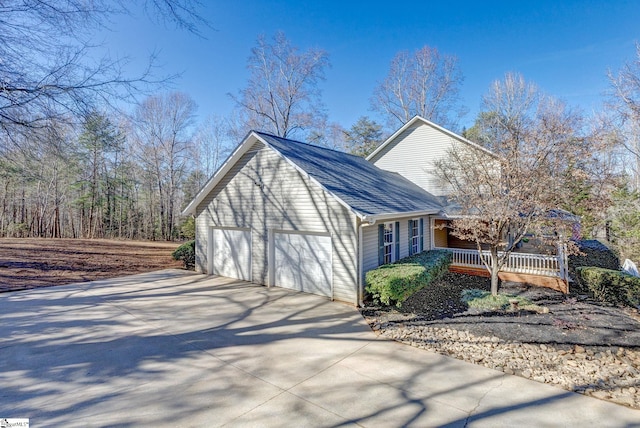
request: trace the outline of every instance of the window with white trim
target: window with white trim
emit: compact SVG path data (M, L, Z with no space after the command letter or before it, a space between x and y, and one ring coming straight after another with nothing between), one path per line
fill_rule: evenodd
M416 254L420 252L420 228L419 224L420 224L419 220L409 220L410 224L410 255Z
M386 264L393 262L394 237L394 223L390 222L384 224L384 242L383 259L383 263Z

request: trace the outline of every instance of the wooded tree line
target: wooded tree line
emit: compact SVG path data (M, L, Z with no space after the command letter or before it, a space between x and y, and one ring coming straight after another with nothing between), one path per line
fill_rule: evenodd
M47 237L157 239L169 240L183 237L179 227L185 221L178 216L186 200L191 198L219 165L225 154L207 132L216 132L216 122L194 133L195 103L187 95L176 92L144 99L131 116L118 118L96 111L89 114L77 128L65 122L50 123L5 146L1 165L2 175L0 226L3 236L28 237Z
M0 11L0 28L6 36L1 40L0 89L0 236L96 237L175 240L193 233L192 223L178 214L251 128L366 156L392 131L417 114L460 133L475 142L508 157L522 152L534 156L539 149L555 175L543 182L561 195L561 207L582 216L585 237L607 234L625 257L640 257L640 47L635 61L608 75L611 85L600 112L587 115L547 94L518 74L508 74L492 84L482 102L482 109L472 128L459 130L458 124L465 111L458 94L464 80L456 58L427 45L413 52L401 51L390 62L388 72L371 91L371 116L364 115L348 128L328 120L320 88L330 62L328 53L320 48L299 49L281 31L272 37L260 36L247 61L248 79L245 87L229 95L237 107L225 117L206 116L198 121L197 107L188 94L163 90L166 77L152 75L153 62L137 76L122 75L122 62L105 58L96 63L87 60L94 24L104 25L114 13L127 13L125 2L103 0L86 3L75 0L26 3L14 0ZM144 2L155 18L196 33L205 23L198 15L198 1L175 0L163 2Z

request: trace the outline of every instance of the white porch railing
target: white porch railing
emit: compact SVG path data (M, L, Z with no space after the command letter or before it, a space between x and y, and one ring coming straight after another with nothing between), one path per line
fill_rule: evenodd
M559 257L551 255L534 254L528 253L511 253L508 260L501 271L555 277L563 278L564 280L560 262L559 264ZM449 248L441 248L452 252L453 256L452 265L462 267L486 269L486 267L480 258L480 254L477 250L473 250ZM483 257L490 263L490 255L488 251L482 251Z

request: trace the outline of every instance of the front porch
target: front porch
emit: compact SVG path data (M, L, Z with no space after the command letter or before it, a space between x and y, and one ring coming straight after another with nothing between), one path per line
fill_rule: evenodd
M525 253L511 253L507 262L499 274L500 280L527 283L554 289L568 294L568 285L566 267L562 256ZM490 256L488 251L483 251L482 255L476 250L449 248L439 248L452 252L453 258L450 271L459 273L489 277L490 275L481 257L490 262Z
M526 242L510 254L506 263L499 275L501 280L527 283L554 289L568 294L568 276L566 258L562 249L556 251L551 247L545 248L537 253L539 246L534 246L532 242ZM483 248L482 252L477 251L476 243L462 240L450 234L447 225L447 220L435 218L432 222L432 248L452 251L453 258L450 271L459 273L490 277L482 258L491 263L489 251Z

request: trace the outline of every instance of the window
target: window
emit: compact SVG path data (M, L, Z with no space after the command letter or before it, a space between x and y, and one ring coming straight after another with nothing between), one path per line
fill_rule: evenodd
M380 223L378 226L378 265L381 265L391 263L399 259L400 255L400 243L399 239L400 231L400 222L390 222L386 223Z
M383 264L387 264L393 262L394 235L394 223L384 223L384 241L383 260Z
M424 249L424 219L413 219L408 221L408 251L409 255L413 255L422 252Z
M409 254L412 255L416 254L420 252L420 243L421 239L420 234L420 224L419 220L409 220Z

